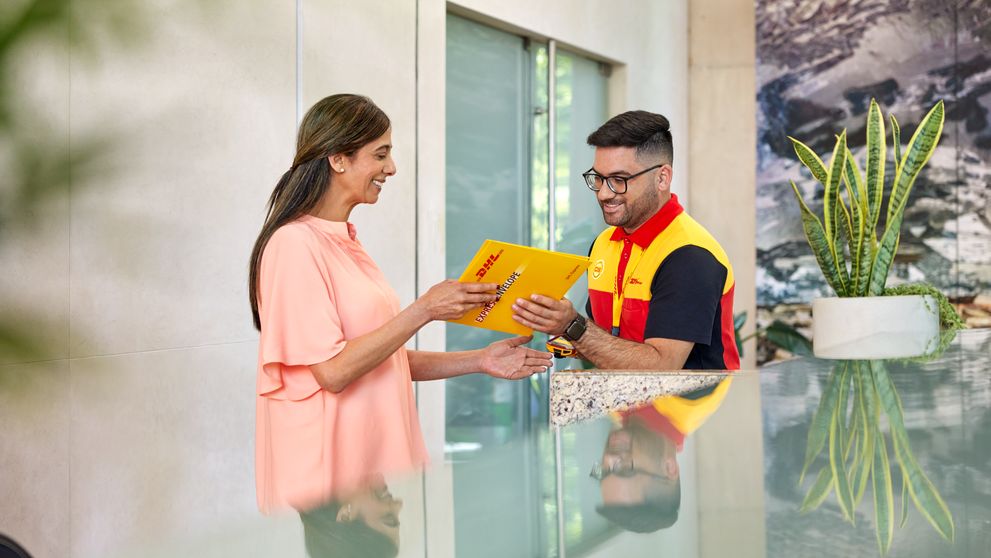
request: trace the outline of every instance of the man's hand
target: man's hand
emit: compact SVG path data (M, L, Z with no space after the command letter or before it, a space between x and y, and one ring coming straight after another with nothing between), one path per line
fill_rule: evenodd
M483 350L481 359L482 371L494 377L513 380L524 378L546 370L551 366L552 353L538 351L524 346L533 336L521 336L494 342Z
M549 335L561 335L565 329L577 316L577 312L570 301L566 297L559 300L537 294L533 294L528 301L519 297L511 308L515 311L512 319L525 326Z

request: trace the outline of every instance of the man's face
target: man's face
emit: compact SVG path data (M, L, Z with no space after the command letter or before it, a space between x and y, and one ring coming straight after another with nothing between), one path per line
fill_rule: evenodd
M670 197L670 188L671 166L665 165L661 168L646 173L628 181L626 192L620 195L613 192L604 184L595 195L602 210L604 221L609 225L622 227L628 232L633 232L659 210ZM631 176L645 169L660 163L660 161L639 161L636 157L636 149L629 147L600 147L595 150L593 171L603 176Z
M622 462L632 462L637 472L631 476L608 475L600 481L600 489L604 505L610 506L642 504L652 495L672 490L679 481L679 472L677 462L674 456L665 451L668 443L664 438L642 427L632 426L613 431L608 438L603 453L601 465L605 469L610 469Z

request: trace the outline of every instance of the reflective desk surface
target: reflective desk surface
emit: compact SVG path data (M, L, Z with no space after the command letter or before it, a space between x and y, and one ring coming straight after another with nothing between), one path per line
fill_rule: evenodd
M376 546L372 539L383 534L398 546L398 556L517 557L561 556L794 557L810 556L991 557L991 330L962 331L942 355L928 361L831 361L801 358L735 374L693 373L556 372L550 378L549 417L519 437L495 446L449 445L447 455L423 475L371 485L366 509L333 508L306 527L312 555L344 556L351 544L359 556L394 555L395 545ZM140 551L122 551L122 555L162 556L303 555L303 532L298 515L235 523L208 536L162 537ZM340 526L355 528L365 519L358 542Z

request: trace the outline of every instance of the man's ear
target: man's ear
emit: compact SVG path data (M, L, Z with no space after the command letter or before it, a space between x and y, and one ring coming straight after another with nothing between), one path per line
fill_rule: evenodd
M671 165L666 164L659 169L658 168L657 177L657 186L660 192L670 191L673 178L673 169Z
M680 474L680 469L676 458L672 456L664 459L663 465L664 474L670 479L675 479L679 478Z

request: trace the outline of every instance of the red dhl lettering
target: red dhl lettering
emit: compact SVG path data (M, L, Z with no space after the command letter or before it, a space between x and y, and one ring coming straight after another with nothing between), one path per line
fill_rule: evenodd
M481 268L475 274L477 279L482 279L492 266L497 259L502 255L502 249L498 253L490 255L483 264Z
M638 278L634 277L630 279L629 284L632 285L642 285L642 283Z

